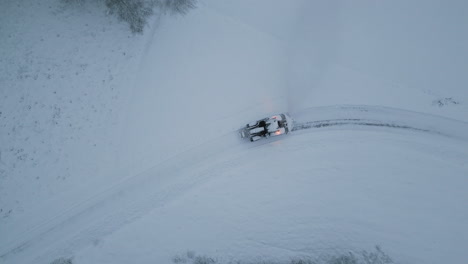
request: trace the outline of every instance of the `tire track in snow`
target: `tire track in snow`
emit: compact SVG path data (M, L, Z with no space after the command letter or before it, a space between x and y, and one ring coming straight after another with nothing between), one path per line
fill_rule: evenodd
M292 131L296 131L305 129L320 128L338 126L354 125L359 126L384 127L411 130L423 132L428 132L440 134L439 132L429 130L420 128L403 125L392 123L387 123L381 122L377 120L355 119L335 119L333 120L326 120L314 121L302 123L295 123L293 127Z
M203 178L189 178L193 175L189 172L198 164L202 164L229 150L243 149L248 145L239 144L240 140L236 137L236 133L233 132L178 154L147 171L131 177L117 183L89 198L70 206L66 211L52 217L13 238L5 239L5 243L0 247L0 263L46 263L50 262L49 256L65 254L73 249L90 243L113 232L122 226L133 221L145 213L155 208L160 207L201 180Z
M453 138L459 140L468 141L468 123L461 121L434 115L387 107L359 105L339 105L337 106L330 106L309 108L294 115L294 122L292 131L298 131L310 129L315 129L337 127L367 127L397 129L426 133Z

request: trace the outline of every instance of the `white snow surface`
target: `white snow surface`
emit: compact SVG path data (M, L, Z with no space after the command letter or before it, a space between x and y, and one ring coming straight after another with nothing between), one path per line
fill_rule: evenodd
M57 0L0 1L0 263L49 263L60 257L73 258L73 263L173 263L172 258L189 250L217 258L220 262L260 260L282 261L299 256L317 256L370 249L378 244L398 263L465 263L468 256L468 191L468 47L468 5L463 1L332 1L200 0L197 7L184 16L155 16L143 35L133 35L115 17L105 15L102 2L67 7ZM288 110L294 120L295 130L288 135L252 143L239 139L237 129L251 121Z

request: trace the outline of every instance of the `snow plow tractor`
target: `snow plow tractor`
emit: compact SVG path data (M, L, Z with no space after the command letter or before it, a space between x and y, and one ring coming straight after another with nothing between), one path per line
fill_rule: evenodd
M239 132L241 138L249 139L252 142L259 140L263 138L268 138L272 136L277 136L287 134L291 131L292 125L292 121L288 114L279 114L256 121L248 124L245 127L240 129Z

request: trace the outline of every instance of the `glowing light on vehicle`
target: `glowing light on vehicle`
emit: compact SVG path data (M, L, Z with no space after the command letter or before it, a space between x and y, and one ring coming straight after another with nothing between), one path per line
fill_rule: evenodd
M281 133L280 129L279 131L278 129L275 133L275 135L280 135Z

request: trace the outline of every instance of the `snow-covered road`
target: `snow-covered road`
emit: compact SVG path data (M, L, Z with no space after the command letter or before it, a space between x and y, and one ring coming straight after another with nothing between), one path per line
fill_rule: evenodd
M389 108L368 106L334 106L314 108L292 115L295 120L295 132L287 136L252 143L240 140L234 131L178 154L144 172L113 184L106 189L87 199L78 203L69 205L67 210L32 226L24 227L25 232L18 236L4 234L12 239L4 241L0 248L1 259L7 263L47 263L51 256L62 255L97 241L158 208L163 208L173 201L177 200L194 187L213 180L220 173L224 175L257 158L252 152L252 148L262 148L264 152L276 152L281 157L301 155L300 144L290 142L290 138L300 135L302 144L306 141L312 145L321 141L320 137L317 138L317 129L340 132L334 134L339 140L341 132L352 130L354 134L361 132L379 134L389 134L396 139L403 140L407 137L420 137L426 139L425 144L433 139L442 142L450 141L457 144L456 150L450 146L443 146L449 150L442 158L448 162L463 162L468 157L462 146L468 146L468 135L459 132L468 130L467 123L435 116ZM281 170L282 158L277 158L271 161L277 163L276 168ZM292 167L304 167L300 160L292 161ZM467 170L466 163L460 163L461 168ZM295 181L295 176L291 174L291 181Z

